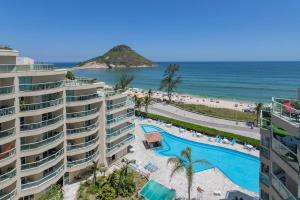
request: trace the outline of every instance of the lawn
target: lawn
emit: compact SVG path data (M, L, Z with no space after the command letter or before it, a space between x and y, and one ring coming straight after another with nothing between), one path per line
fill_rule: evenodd
M256 113L237 111L232 109L222 108L216 108L203 105L190 104L178 103L173 104L177 107L187 111L191 111L192 112L197 113L208 116L224 119L231 120L246 121L244 122L249 121L253 122L256 121Z

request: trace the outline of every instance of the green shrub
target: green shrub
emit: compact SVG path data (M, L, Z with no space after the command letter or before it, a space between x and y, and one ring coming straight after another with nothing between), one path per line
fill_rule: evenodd
M97 199L102 200L114 200L116 198L116 194L115 189L110 186L109 184L105 184L98 192Z
M137 113L136 111L136 115L138 116L140 115L151 119L158 120L162 121L166 123L170 123L176 126L184 128L188 130L192 130L203 133L203 134L211 136L217 136L217 135L231 139L235 138L238 142L245 142L254 146L258 148L260 144L260 141L256 139L232 133L219 130L212 128L207 127L191 123L182 121L167 117L149 113L147 114L143 112Z

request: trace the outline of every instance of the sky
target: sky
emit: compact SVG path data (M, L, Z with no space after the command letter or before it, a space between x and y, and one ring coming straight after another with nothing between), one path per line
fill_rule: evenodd
M239 61L300 60L300 0L106 0L0 0L0 44L8 45L20 51L21 55L31 57L38 61L65 62L77 62L100 55L116 45L125 43L144 56L155 61Z

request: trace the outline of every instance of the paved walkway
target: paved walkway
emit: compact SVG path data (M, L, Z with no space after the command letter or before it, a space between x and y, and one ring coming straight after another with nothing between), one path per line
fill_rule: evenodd
M183 121L189 122L213 128L220 130L229 132L249 137L257 139L260 139L259 128L255 127L252 130L250 127L246 126L245 122L239 122L237 125L235 121L226 120L210 117L190 112L186 111L183 110L173 106L159 103L155 103L157 104L150 105L148 109L148 112L155 114L157 114L168 117L177 119Z

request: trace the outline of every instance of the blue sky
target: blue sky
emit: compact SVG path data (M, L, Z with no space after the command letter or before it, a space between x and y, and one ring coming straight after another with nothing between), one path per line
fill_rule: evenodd
M113 0L22 0L0 0L1 11L0 16L0 44L7 44L21 51L22 55L32 57L40 61L78 61L102 54L113 46L124 42L143 55L155 61L229 61L252 60L300 60L300 0Z

